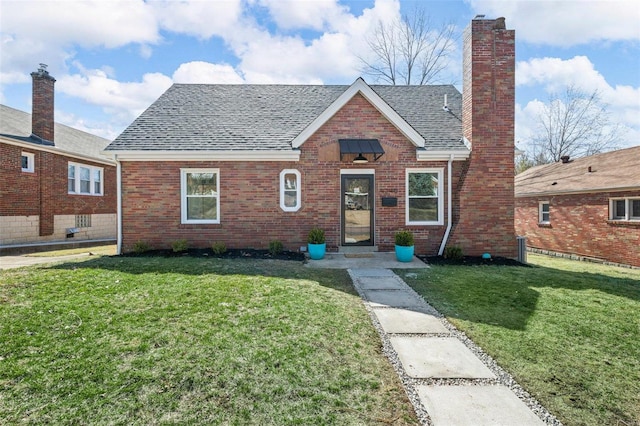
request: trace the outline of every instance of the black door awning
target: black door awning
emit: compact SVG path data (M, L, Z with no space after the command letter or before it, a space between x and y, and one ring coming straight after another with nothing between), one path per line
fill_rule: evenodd
M376 161L385 153L378 139L339 139L340 149L340 159L345 154L354 154L358 155L363 154L374 154L374 161Z

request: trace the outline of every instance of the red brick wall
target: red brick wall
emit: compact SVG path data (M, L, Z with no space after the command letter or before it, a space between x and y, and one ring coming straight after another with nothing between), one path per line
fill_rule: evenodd
M515 94L515 31L502 28L498 20L481 20L474 20L464 33L463 72L463 134L471 142L472 152L463 174L460 190L455 197L460 202L454 203L455 217L460 217L453 229L450 244L461 246L465 254L478 255L487 252L495 256L517 257L517 246L514 225L514 128Z
M640 192L636 192L559 195L543 197L516 197L515 225L518 235L526 236L528 247L572 254L640 267L640 222L609 221L609 198L640 196ZM538 221L538 208L540 200L549 202L550 214L550 225L540 225Z
M442 168L446 180L446 162L416 162L416 148L368 102L358 94L352 100L302 145L300 162L122 162L123 196L123 252L131 251L136 241L143 241L155 248L169 248L172 242L184 238L194 247L209 247L214 241L222 241L230 248L267 248L270 240L281 240L287 249L296 250L305 245L308 231L315 226L325 229L328 250L335 251L340 244L341 205L340 169L375 169L375 243L381 251L393 250L395 230L410 229L416 234L416 253L436 254L446 226L405 226L405 171L407 167ZM220 168L220 225L184 225L180 223L180 168L199 168ZM362 165L353 165L350 158L340 162L338 142L340 138L370 138L379 139L386 153L377 161ZM300 170L302 182L302 208L296 212L283 212L279 206L279 174L284 169ZM381 207L382 196L398 197L397 207ZM460 174L460 165L456 162L454 174Z
M40 215L40 235L50 235L53 231L53 215L82 214L96 214L115 213L117 208L116 203L117 198L116 187L116 168L112 166L81 160L44 151L0 143L0 211L1 216L23 216ZM67 185L68 165L69 161L92 166L102 167L104 171L104 196L72 195L67 194ZM30 152L35 154L35 166L34 173L21 172L21 152Z

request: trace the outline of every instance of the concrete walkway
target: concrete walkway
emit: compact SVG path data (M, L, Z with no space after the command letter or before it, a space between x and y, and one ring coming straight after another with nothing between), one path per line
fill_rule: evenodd
M396 274L389 269L356 267L347 269L381 336L384 350L400 377L421 421L427 425L474 425L517 425L522 426L552 424L558 424L557 420L515 383L511 377L428 304ZM533 409L540 413L540 417L533 413Z

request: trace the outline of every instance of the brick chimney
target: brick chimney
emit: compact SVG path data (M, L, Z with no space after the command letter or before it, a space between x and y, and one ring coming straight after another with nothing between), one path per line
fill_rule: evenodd
M459 220L454 225L451 243L460 245L467 255L477 255L485 253L512 258L518 256L514 224L514 128L515 106L515 31L506 29L505 18L489 19L479 16L472 20L464 33L463 64L463 102L462 117L463 135L470 142L472 150L458 195L458 210Z
M31 73L32 79L32 135L41 139L45 143L54 145L54 84L56 80L48 73L46 64L41 64L37 71Z

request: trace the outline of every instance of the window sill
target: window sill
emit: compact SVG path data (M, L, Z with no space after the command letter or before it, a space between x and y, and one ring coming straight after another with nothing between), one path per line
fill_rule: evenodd
M611 219L613 220L608 220L607 223L612 226L623 226L640 227L640 220L621 220Z
M552 228L552 227L551 223L547 222L542 222L544 223L538 223L538 227L541 228Z

